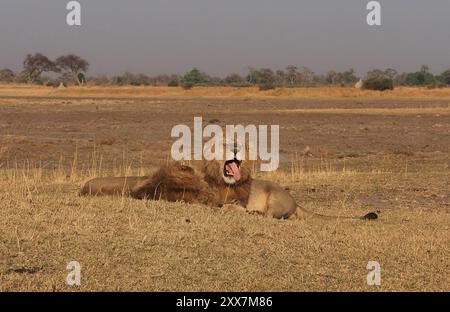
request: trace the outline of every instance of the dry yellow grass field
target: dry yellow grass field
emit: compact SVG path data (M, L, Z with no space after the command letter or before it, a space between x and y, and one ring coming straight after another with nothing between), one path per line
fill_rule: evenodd
M0 85L0 94L3 96L17 96L18 93L22 96L58 96L81 97L151 97L208 98L233 97L240 98L244 97L257 98L277 97L292 98L334 99L339 98L380 98L384 99L397 98L416 99L420 98L431 99L450 99L450 88L438 88L434 89L405 87L399 87L392 91L386 91L382 92L344 87L297 88L281 88L265 91L261 91L256 87L243 88L231 87L197 87L190 90L185 90L180 87L121 87L113 86L109 87L89 86L81 88L72 87L64 89L23 85L13 85Z
M165 88L69 88L64 90L17 86L0 86L0 291L73 291L114 290L175 291L304 291L309 290L356 291L450 291L450 90L401 89L388 93L377 93L346 89L300 89L260 92L254 89L195 88L189 91ZM277 182L289 189L300 205L312 211L339 216L359 216L371 211L378 211L380 218L376 221L309 219L305 221L282 221L194 205L117 198L79 198L76 192L86 180L95 176L143 174L155 170L167 157L171 143L170 128L181 122L192 126L193 116L201 116L207 122L213 120L221 125L243 123L280 124L281 166L275 173L254 173L259 177ZM66 285L67 265L71 260L81 263L81 287ZM378 261L381 266L382 286L367 286L368 261Z

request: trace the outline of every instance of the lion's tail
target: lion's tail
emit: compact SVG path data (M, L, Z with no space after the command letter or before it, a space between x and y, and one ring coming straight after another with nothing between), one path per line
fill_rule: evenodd
M297 206L296 212L291 216L292 218L299 219L304 219L309 216L313 217L317 217L323 219L331 220L342 219L366 220L374 220L378 219L378 214L375 212L370 212L363 216L359 217L347 216L343 216L327 215L321 214L307 210L303 207Z

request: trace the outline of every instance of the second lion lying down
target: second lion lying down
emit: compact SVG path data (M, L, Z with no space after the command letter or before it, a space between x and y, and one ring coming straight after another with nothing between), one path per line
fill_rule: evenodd
M225 161L202 161L192 166L187 166L177 162L166 163L154 175L141 177L103 178L98 178L87 182L80 192L80 196L125 195L138 199L157 200L164 200L172 202L181 201L193 204L201 204L216 207L221 207L227 210L235 210L264 215L280 219L303 219L308 215L319 215L308 212L298 206L295 200L284 188L272 182L251 178L251 169L248 161L238 159L239 149L235 146L231 149L234 156ZM370 213L361 219L376 219L376 214Z

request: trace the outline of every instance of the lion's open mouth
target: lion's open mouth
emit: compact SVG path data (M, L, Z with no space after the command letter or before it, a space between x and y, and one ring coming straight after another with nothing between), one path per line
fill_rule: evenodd
M224 166L223 173L225 177L230 177L234 178L235 181L239 181L241 178L240 166L241 162L238 160L237 159L233 159L233 160L226 161Z

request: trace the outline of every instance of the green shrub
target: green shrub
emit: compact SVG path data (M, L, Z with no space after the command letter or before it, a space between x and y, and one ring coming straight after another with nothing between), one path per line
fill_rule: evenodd
M0 82L4 82L9 83L13 82L15 78L15 74L12 70L8 69L4 69L0 70Z
M437 81L433 82L433 83L426 86L429 89L443 88L447 86L445 83L438 81Z
M184 88L182 89L188 90L192 89L195 85L196 84L190 81L182 81L181 86Z
M16 76L14 80L14 82L19 83L27 83L28 81L28 77L26 72L24 71L23 71L16 75Z
M186 73L183 77L181 81L181 86L185 89L190 89L194 87L195 86L203 85L207 85L209 81L209 77L207 75L196 68L195 68L190 71Z
M450 85L450 70L448 70L444 72L439 76L439 81L442 83L446 85Z
M369 90L376 90L380 91L389 90L393 90L394 88L393 80L389 78L383 77L374 77L364 81L364 85L363 88Z
M433 84L435 82L435 78L431 73L423 72L418 72L414 73L411 73L407 75L406 80L406 84L410 86L424 86Z

